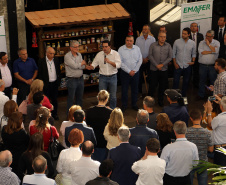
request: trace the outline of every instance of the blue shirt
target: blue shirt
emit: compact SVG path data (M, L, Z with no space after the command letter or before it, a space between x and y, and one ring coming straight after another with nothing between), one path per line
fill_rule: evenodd
M136 72L140 70L139 69L142 63L142 55L139 47L135 45L130 49L125 46L127 45L124 45L120 47L118 51L120 55L121 59L121 66L122 70L126 72L126 73L130 73L132 70Z
M179 138L174 142L176 143L169 144L164 147L160 158L165 160L166 162L166 168L165 172L169 175L175 177L181 177L186 176L189 174L192 169L193 165L197 164L198 162L193 160L199 160L198 151L197 147L194 143L190 142L185 138Z
M156 39L150 35L149 34L146 40L145 39L143 35L139 37L136 39L135 45L137 45L139 47L143 58L147 58L149 53L149 49L152 43L156 42Z
M18 58L18 59L14 61L13 68L13 72L16 73L18 72L21 77L27 80L32 79L33 76L35 71L39 69L38 68L35 61L34 60L34 59L28 57L26 61L25 62L20 59L22 58Z
M31 175L25 175L23 179L23 185L34 185L32 184L39 185L56 185L56 183L53 179L47 178L45 174L37 174L35 173Z
M192 58L196 57L196 46L194 41L190 39L186 42L185 43L184 39L180 38L175 41L173 47L173 58L176 58L176 62L182 69L184 68L186 68L190 65L187 63L192 62Z

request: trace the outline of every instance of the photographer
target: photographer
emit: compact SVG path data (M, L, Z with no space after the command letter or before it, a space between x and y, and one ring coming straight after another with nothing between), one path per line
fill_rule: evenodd
M184 104L184 101L181 95L177 90L173 89L168 89L165 92L166 97L167 95L167 99L170 104L169 106L165 106L162 111L162 113L166 113L169 117L170 121L174 124L177 121L183 121L188 125L189 116L187 108Z

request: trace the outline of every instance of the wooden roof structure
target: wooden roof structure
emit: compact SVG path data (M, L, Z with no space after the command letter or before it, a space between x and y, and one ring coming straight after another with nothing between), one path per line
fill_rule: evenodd
M42 27L57 26L62 26L74 24L80 24L92 22L106 21L113 20L129 18L130 14L118 3L113 3L113 4L89 6L84 7L70 8L61 9L49 10L41 11L29 12L25 12L25 15L34 27L38 28Z

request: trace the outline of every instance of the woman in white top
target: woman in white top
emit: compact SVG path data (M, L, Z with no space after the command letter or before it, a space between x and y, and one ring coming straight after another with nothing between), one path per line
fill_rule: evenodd
M57 166L57 172L62 174L62 178L61 183L63 185L71 185L71 177L69 173L69 167L71 162L80 159L82 155L82 153L79 147L80 144L83 143L84 139L84 136L82 131L76 128L72 130L71 131L68 137L68 141L70 142L71 146L70 148L62 150L59 156Z
M117 132L120 127L125 126L123 123L124 123L124 119L123 114L120 108L115 108L110 115L110 118L108 123L105 127L104 133L103 134L107 142L107 146L105 146L109 149L113 148L117 146L119 146L120 143L117 136Z

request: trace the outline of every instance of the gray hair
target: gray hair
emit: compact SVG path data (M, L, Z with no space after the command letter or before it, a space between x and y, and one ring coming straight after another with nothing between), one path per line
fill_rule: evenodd
M34 171L35 172L40 173L44 172L47 166L47 160L41 155L38 156L34 159L32 164Z
M149 115L147 111L143 109L139 109L137 115L137 120L139 124L143 125L147 124L149 117Z
M146 96L143 101L143 105L144 104L149 108L153 108L155 104L155 102L154 98L150 96Z
M185 122L183 121L176 121L174 124L173 128L176 133L179 134L186 134L187 130L187 127Z
M220 102L220 106L221 105L224 111L226 111L226 96L222 97L222 98Z
M213 37L215 33L214 30L208 30L207 33L210 33Z
M18 49L18 55L20 55L21 51L26 50L28 49L21 47Z
M120 141L125 142L129 141L130 133L130 131L128 127L122 126L124 127L121 127L119 128L117 133L120 140Z
M10 151L6 150L1 152L0 153L0 167L7 167L10 163L11 161L12 163L12 156Z
M74 47L72 46L77 45L79 46L79 42L77 40L73 40L71 41L70 42L70 47Z

